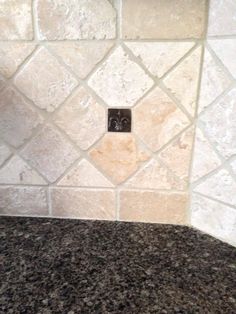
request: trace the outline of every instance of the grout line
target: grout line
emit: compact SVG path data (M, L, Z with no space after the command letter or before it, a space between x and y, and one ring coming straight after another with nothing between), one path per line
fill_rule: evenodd
M216 203L218 203L231 208L234 210L236 210L236 206L233 205L220 200L215 198L208 195L206 195L202 193L197 191L193 191L193 194L196 194L200 196L208 199L215 202Z

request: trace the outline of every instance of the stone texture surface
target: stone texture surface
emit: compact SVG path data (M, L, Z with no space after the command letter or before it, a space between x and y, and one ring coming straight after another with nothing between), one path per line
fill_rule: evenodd
M197 95L199 77L201 53L202 48L201 46L196 49L186 58L179 64L177 68L170 72L164 80L164 84L166 85L169 90L184 107L193 117L195 111Z
M100 168L111 178L114 183L120 183L129 177L133 173L137 170L141 162L147 160L149 156L149 153L141 147L133 135L129 134L120 134L106 134L101 140L96 147L91 150L89 154L92 161Z
M105 38L109 39L115 37L116 27L115 25L116 21L116 13L111 3L107 0L99 0L95 1L91 0L37 0L36 3L39 34L40 39L54 40L73 39L103 39Z
M206 175L221 165L221 163L220 159L217 155L205 136L204 135L201 130L202 129L197 128L195 138L195 142L194 153L192 171L192 176L191 181L195 181Z
M21 158L17 156L13 156L5 166L1 169L0 170L0 184L16 184L41 185L45 185L46 183L44 179Z
M68 136L82 149L84 150L88 149L91 145L99 139L105 131L105 109L83 88L79 88L76 92L60 109L58 113L55 118L55 121L58 126L65 131Z
M128 106L132 106L144 93L148 91L153 84L152 80L143 70L138 64L131 60L129 56L126 53L122 47L118 47L101 66L92 76L89 81L89 84L102 99L110 106L119 107Z
M188 197L186 193L171 193L148 191L138 191L124 190L120 192L120 219L124 221L131 221L154 222L163 223L182 224L186 223L186 217Z
M1 0L0 3L0 40L30 40L33 38L32 15L31 17L32 9L32 0Z
M232 168L235 175L236 175L236 159L234 160L230 163L230 164Z
M0 134L3 139L12 146L17 147L21 146L24 142L27 139L31 136L33 131L42 121L42 120L36 112L28 103L23 96L19 94L16 90L12 88L8 88L0 94Z
M231 205L236 206L236 183L235 181L230 174L226 169L221 169L206 179L206 180L195 187L195 191L207 196L209 196L217 200L219 200Z
M72 189L54 188L51 190L52 208L52 212L54 216L61 217L74 217L84 219L90 219L115 220L115 195L114 191L108 190L96 190L76 189Z
M0 76L0 92L5 86L5 82L4 78Z
M155 76L161 77L177 63L194 45L194 42L142 42L136 41L138 42L125 42L126 46L133 52L136 57L140 58L140 59L148 70Z
M79 41L81 42L67 42L59 43L61 42L50 43L48 46L55 54L62 58L66 65L70 67L80 78L85 78L94 68L105 56L114 44L113 42L101 41L85 42Z
M59 182L57 185L62 186L66 186L87 187L113 187L113 184L98 170L88 161L86 159L82 159L79 163L72 168Z
M234 88L201 116L201 122L203 125L205 132L207 136L211 141L224 158L228 158L236 154L236 142L235 138L236 130L236 88Z
M46 125L30 142L24 149L22 153L23 157L44 176L51 182L53 182L59 178L64 172L79 156L79 154L73 146L63 137L61 133L50 125Z
M0 168L4 162L11 156L11 152L7 145L3 144L5 143L0 142Z
M204 60L202 74L200 93L199 100L199 113L205 109L209 105L222 93L229 87L231 81L224 68L218 64L211 54L208 49L205 49L204 56Z
M203 37L205 24L205 10L206 0L182 0L176 1L154 0L143 1L137 0L124 0L122 8L122 32L123 38L136 39L134 38L155 39L171 39L194 38L199 38Z
M192 148L194 135L194 131L193 126L184 132L175 140L171 143L160 153L159 157L164 164L168 166L169 169L173 171L174 174L182 180L189 181L189 171L192 154Z
M48 215L48 212L46 196L46 191L44 188L30 187L0 187L0 214L3 215L5 214L10 215L27 215L25 216L31 215L44 216Z
M201 230L214 236L230 243L236 246L236 234L235 230L236 224L236 210L228 206L214 201L207 198L194 193L192 197L192 215L191 222L193 226Z
M236 4L235 0L211 0L210 3L209 17L208 26L208 35L211 36L234 35L236 34Z
M4 42L0 42L0 72L4 77L8 78L12 76L16 71L18 68L33 51L35 48L35 44L29 43Z
M16 76L15 83L18 88L40 108L46 110L50 112L54 111L67 97L78 83L76 79L58 62L56 58L49 53L45 48L40 48L34 55L21 72Z
M152 91L143 99L139 103L135 108L133 113L134 117L134 130L138 135L146 144L152 151L156 151L166 144L189 124L189 120L170 98L160 89L157 87Z

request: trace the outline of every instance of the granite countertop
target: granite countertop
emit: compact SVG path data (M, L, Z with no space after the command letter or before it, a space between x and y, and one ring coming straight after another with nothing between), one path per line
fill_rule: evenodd
M211 237L186 227L166 225L133 223L67 220L38 218L0 217L0 313L27 313L34 314L65 313L69 314L78 313L123 313L127 314L168 313L236 313L236 249Z

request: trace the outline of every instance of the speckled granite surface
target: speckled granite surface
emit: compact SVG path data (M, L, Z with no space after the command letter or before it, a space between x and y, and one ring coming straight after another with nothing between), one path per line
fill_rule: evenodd
M128 314L139 313L236 313L236 249L201 233L186 227L163 225L103 222L49 219L0 217L0 229L1 233L0 246L0 313L28 313L32 314L65 313L69 314L78 313L123 313Z

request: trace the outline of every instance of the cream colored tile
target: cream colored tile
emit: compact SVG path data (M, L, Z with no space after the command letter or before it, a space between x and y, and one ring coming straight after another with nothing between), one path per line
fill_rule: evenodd
M186 223L186 218L188 199L188 195L184 193L166 193L162 192L142 191L138 191L124 190L120 192L120 220L127 221L153 222L160 223L182 224Z
M235 175L236 175L236 159L234 160L230 163L230 164L232 168Z
M156 87L153 91L148 94L145 98L140 101L138 105L134 109L133 113L134 129L135 133L139 136L152 151L156 151L166 144L175 136L189 124L189 120L176 105L160 88Z
M71 188L64 189L62 188L55 188L51 190L52 208L52 212L53 216L60 217L67 217L85 219L115 220L115 206L115 192L110 190L91 190Z
M116 29L116 13L111 3L107 0L99 0L95 1L91 0L54 0L53 2L50 0L37 0L36 3L38 26L40 39L54 40L73 39L110 39L115 37Z
M11 156L11 152L9 148L4 143L0 142L0 165L1 167L3 163Z
M58 113L54 119L56 123L81 149L85 150L87 149L102 136L105 131L105 111L104 107L97 102L84 88L79 88L76 92L60 109Z

